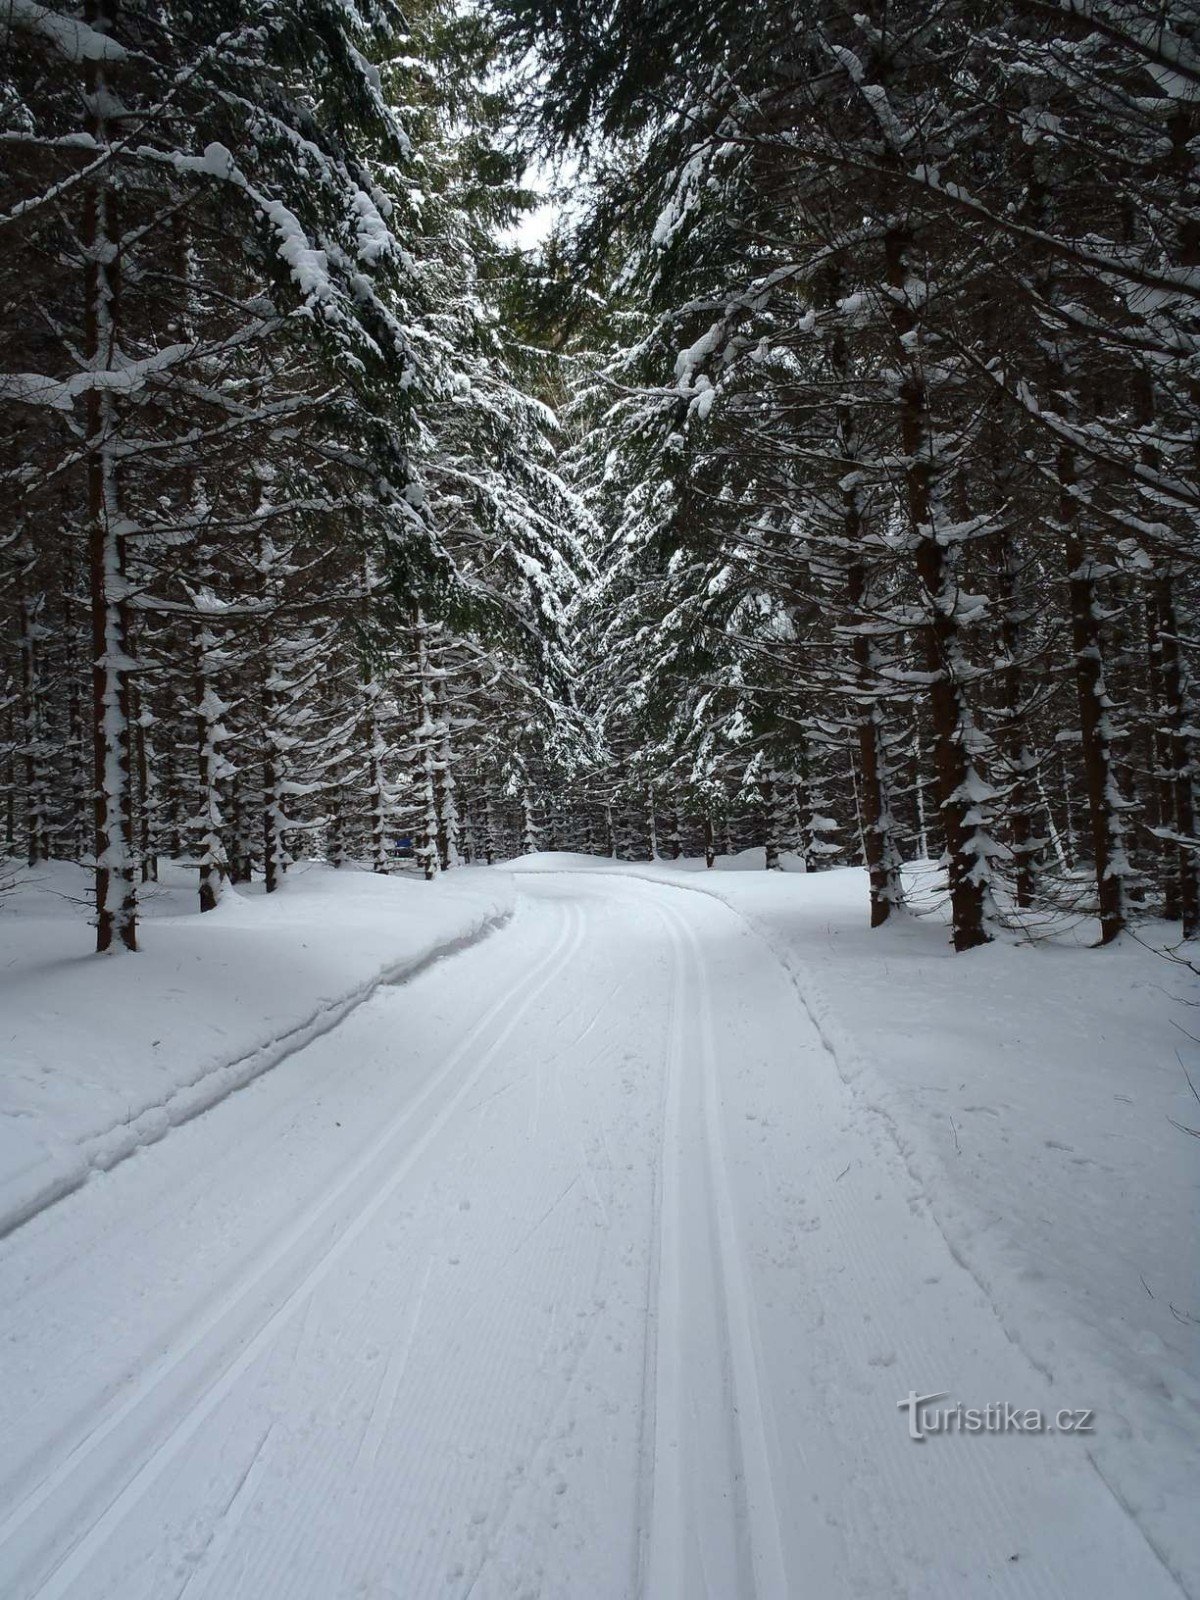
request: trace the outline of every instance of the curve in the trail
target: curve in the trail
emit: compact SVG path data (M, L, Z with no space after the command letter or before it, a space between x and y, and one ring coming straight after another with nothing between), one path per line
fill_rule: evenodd
M580 908L567 905L554 946L526 975L517 992L500 995L408 1105L399 1111L333 1187L290 1227L227 1296L218 1302L180 1343L159 1358L112 1408L6 1516L0 1526L0 1576L6 1569L6 1556L24 1528L53 1496L70 1493L71 1481L100 1447L124 1429L137 1438L142 1412L153 1410L155 1395L209 1340L230 1328L233 1345L189 1405L143 1459L133 1458L133 1472L117 1476L109 1502L29 1593L29 1600L53 1600L68 1593L95 1555L154 1482L357 1239L478 1082L492 1060L536 1002L570 964L584 934ZM235 1315L255 1297L274 1270L291 1257L292 1285L248 1338ZM438 1100L461 1065L478 1048L478 1057L414 1141L403 1143L411 1123ZM327 1242L324 1227L340 1203L356 1186L367 1187L367 1197ZM28 1572L31 1552L21 1552L20 1569ZM203 1352L206 1372L213 1361L211 1350Z

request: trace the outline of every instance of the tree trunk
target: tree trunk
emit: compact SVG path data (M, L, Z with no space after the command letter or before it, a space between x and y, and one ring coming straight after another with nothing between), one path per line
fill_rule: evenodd
M1058 453L1057 471L1060 485L1059 513L1064 533L1082 749L1102 943L1107 944L1119 936L1126 924L1124 881L1126 862L1120 804L1112 752L1112 728L1093 562L1075 528L1077 509L1071 490L1075 481L1073 453L1064 446Z
M196 716L195 727L198 791L198 893L201 913L211 911L217 906L227 862L221 831L223 820L221 808L220 781L224 764L219 750L223 737L222 717L228 708L219 698L214 682L216 641L206 623L200 623L194 630L193 648L195 663Z
M526 784L522 789L521 797L522 803L522 839L521 843L522 853L527 855L537 852L539 845L532 796L529 788Z
M370 662L365 662L362 669L363 733L367 753L368 771L369 821L372 872L386 876L390 869L387 847L388 804L383 761L384 751L379 727L378 710L379 686Z
M1173 584L1168 574L1161 574L1155 584L1158 615L1161 671L1169 746L1179 908L1185 939L1200 937L1200 852L1196 844L1195 765L1189 687L1184 659L1180 648Z
M986 921L989 864L982 806L991 793L975 771L971 760L977 736L963 686L963 649L956 609L957 591L951 551L939 536L937 508L944 498L935 463L933 422L920 347L921 319L910 302L908 257L913 241L904 229L891 228L885 241L892 321L899 362L899 413L906 508L916 570L926 600L928 620L921 631L930 694L939 807L946 839L954 947L960 953L990 941Z
M1173 922L1181 918L1180 879L1176 870L1175 847L1170 836L1174 830L1175 800L1172 741L1169 725L1166 690L1163 681L1161 632L1157 590L1153 589L1145 604L1145 617L1147 641L1147 673L1150 708L1150 735L1149 768L1154 809L1154 833L1158 849L1158 874L1165 918Z
M247 825L247 811L243 791L243 780L240 772L235 769L230 780L228 800L229 826L229 848L227 852L230 868L230 881L235 884L251 882L253 874L253 851Z
M136 839L143 883L158 881L158 866L157 789L154 757L149 734L154 719L144 707L136 685L132 684L130 699L137 783Z
M1015 865L1014 898L1019 909L1031 909L1034 903L1036 880L1043 842L1036 837L1032 821L1037 801L1034 779L1038 763L1028 748L1023 659L1023 612L1019 588L1019 573L1016 554L1008 528L1002 531L1000 566L1003 587L1001 633L1004 655L1005 719L1004 749L1010 783L1007 805L1012 852Z
M434 679L433 707L437 733L437 753L434 766L435 797L437 814L437 835L440 865L444 871L459 865L457 841L458 821L449 716L443 677L437 675Z
M87 393L85 421L88 522L88 562L91 629L93 758L94 779L96 947L100 953L118 947L137 949L137 896L132 839L129 687L131 670L126 541L118 463L119 423L116 398L111 389L93 388ZM115 196L108 167L89 186L83 222L85 358L90 370L110 368L117 362L120 321L120 264ZM88 100L87 131L97 146L106 146L111 139L105 111L109 100L106 63L90 59L84 64ZM117 16L117 0L87 0L84 19L95 30L111 34Z
M893 909L904 903L899 852L896 846L889 794L889 778L883 734L883 712L878 697L878 665L872 636L860 630L853 639L857 689L862 704L857 727L859 792L862 844L870 884L870 925L877 928L887 921ZM848 599L852 613L863 619L867 585L867 570L864 562L854 561L848 573Z
M27 863L31 868L48 860L50 852L47 774L45 768L41 674L38 646L42 635L38 615L45 598L40 595L36 601L29 595L22 592L19 602L20 630L20 677L25 781L24 785L26 852Z
M877 653L870 625L868 568L861 552L866 531L861 489L852 470L842 479L842 534L850 559L847 575L847 604L854 629L853 654L857 709L856 727L861 785L857 793L862 850L869 878L871 927L881 926L904 898L890 802ZM860 455L855 409L841 404L836 415L838 453L842 463L856 464ZM839 326L829 342L829 358L835 379L845 392L851 377L849 351ZM830 281L826 305L835 307L840 296L840 280L836 274Z
M760 780L759 787L763 809L763 841L765 869L769 871L781 870L778 824L779 819L775 801L777 783L774 775L771 774Z
M89 794L86 754L84 716L80 672L82 653L77 614L76 574L73 544L69 536L66 541L67 557L62 603L62 618L66 660L67 694L67 756L69 789L67 834L69 858L76 862L82 861L87 849L87 817Z
M672 806L668 816L668 827L665 839L666 854L669 860L678 860L682 854L681 825L678 804Z

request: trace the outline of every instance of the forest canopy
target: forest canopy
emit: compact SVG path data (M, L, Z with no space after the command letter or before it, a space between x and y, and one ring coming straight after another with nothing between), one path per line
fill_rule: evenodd
M1200 931L1195 755L1200 425L1200 18L1186 8L1108 0L1018 0L1018 4L628 3L277 0L249 4L0 0L0 289L5 307L0 375L0 778L7 856L90 865L99 949L137 947L138 892L167 858L194 868L202 910L254 875L274 892L294 857L437 872L540 847L634 857L765 849L765 864L865 865L875 926L903 908L902 863L939 863L957 950L985 944L996 926L1095 918L1103 942L1150 915ZM572 202L541 244L519 250L512 225L535 201L526 173L568 157Z

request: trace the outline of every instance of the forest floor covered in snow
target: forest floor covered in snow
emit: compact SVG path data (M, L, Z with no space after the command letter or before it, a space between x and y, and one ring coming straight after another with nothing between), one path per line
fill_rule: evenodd
M196 873L165 865L162 882L143 890L142 950L131 960L93 955L86 872L58 861L31 868L0 864L0 1030L0 1235L86 1179L206 1108L342 1020L383 981L394 980L488 932L512 913L512 887L504 874L464 871L428 890L415 879L300 863L288 873L282 893L267 898L260 885L227 890L216 910L201 916L196 909Z
M862 873L705 872L701 863L629 865L547 854L426 884L310 869L274 899L232 895L213 917L191 915L167 886L137 958L88 958L79 910L49 903L78 889L51 876L0 905L7 1130L84 1149L237 1062L288 1060L14 1229L1 1244L0 1591L16 1600L341 1600L350 1596L568 1600L959 1600L1200 1596L1200 1300L1196 1280L1200 1177L1196 985L1188 969L1132 939L1100 952L1073 935L952 955L936 914L869 931ZM909 1435L911 1391L963 1406L1093 1412L1088 1433Z

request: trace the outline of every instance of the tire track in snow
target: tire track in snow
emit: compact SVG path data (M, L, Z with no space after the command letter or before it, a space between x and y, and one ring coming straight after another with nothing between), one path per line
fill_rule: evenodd
M754 1308L739 1240L722 1133L713 1018L701 947L693 930L670 906L658 905L673 949L672 1023L667 1060L658 1215L657 1269L653 1310L652 1450L640 1591L650 1600L692 1600L737 1594L741 1600L789 1600L775 1486L768 1407L762 1382ZM699 1107L684 1087L691 1057L699 1078Z
M213 1356L203 1348L227 1328L294 1251L300 1255L290 1290L235 1353L224 1352L214 1375L162 1439L126 1476L118 1472L107 1504L28 1594L28 1600L60 1600L152 1485L275 1338L308 1303L309 1295L347 1252L481 1078L488 1065L539 998L571 963L584 936L584 919L578 906L570 905L550 952L521 980L516 993L502 993L419 1092L387 1125L338 1182L324 1193L183 1340L153 1363L129 1392L0 1521L0 1579L10 1586L39 1564L40 1548L16 1550L16 1564L10 1569L5 1556L44 1506L68 1492L107 1441L140 1436L168 1382L194 1358L200 1368L213 1365ZM488 1040L467 1075L434 1114L424 1132L393 1162L391 1147L417 1115L435 1100L469 1053ZM327 1229L338 1204L361 1182L369 1183L368 1196L328 1243ZM51 1538L67 1518L55 1517ZM488 1033L503 1015L505 1019L489 1040ZM85 1503L91 1485L82 1484Z

